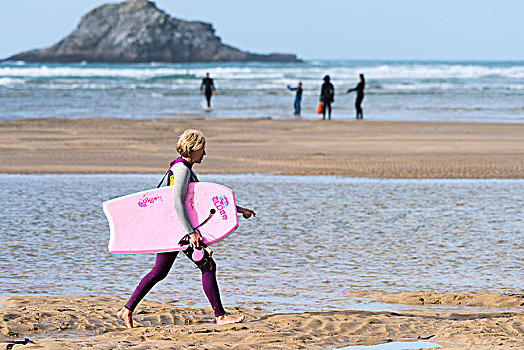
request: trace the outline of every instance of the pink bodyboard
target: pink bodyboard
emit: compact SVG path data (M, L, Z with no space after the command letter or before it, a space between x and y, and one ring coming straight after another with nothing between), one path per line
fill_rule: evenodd
M185 250L189 245L180 246L179 241L187 234L174 210L172 187L168 186L127 195L103 202L103 209L110 226L110 239L108 247L110 253L152 253ZM184 204L187 216L193 227L201 225L199 229L206 245L211 245L223 239L233 232L238 226L238 222L234 192L225 186L204 182L196 182L189 184Z

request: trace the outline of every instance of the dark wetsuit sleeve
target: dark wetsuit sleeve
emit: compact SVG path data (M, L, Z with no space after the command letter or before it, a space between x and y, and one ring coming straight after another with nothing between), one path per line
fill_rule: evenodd
M355 91L359 94L363 94L364 86L365 85L361 82L359 82L355 88L348 89L347 92L349 93L353 91Z

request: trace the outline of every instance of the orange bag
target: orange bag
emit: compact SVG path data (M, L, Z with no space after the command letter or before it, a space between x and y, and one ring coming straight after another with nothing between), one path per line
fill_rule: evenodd
M322 114L323 110L323 103L321 102L319 102L316 108L316 114Z

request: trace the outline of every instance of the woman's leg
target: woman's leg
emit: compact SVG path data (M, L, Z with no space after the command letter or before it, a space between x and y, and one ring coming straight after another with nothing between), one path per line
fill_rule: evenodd
M118 313L118 317L123 320L128 328L133 328L132 317L132 313L138 304L153 287L157 283L166 277L174 262L177 256L178 252L170 252L166 253L157 253L155 264L152 270L144 277L142 279L123 309Z
M134 310L138 304L153 287L157 283L162 280L166 277L174 262L177 256L178 252L174 251L176 252L160 253L157 254L155 264L152 270L142 279L127 303L126 303L125 307L131 311L135 311Z
M202 281L203 289L214 311L215 317L218 317L222 315L226 314L221 302L220 294L216 277L216 264L212 258L204 259L197 264L202 273Z
M203 289L213 309L218 324L226 324L235 323L243 321L244 317L231 316L226 313L222 305L220 294L216 277L216 264L210 256L208 260L205 259L197 264L202 273L202 281Z
M355 106L357 114L357 119L363 119L363 111L361 106L362 100L363 102L363 97L358 96L355 102Z

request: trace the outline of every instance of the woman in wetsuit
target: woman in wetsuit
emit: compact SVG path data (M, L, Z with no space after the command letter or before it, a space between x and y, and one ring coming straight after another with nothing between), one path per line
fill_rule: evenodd
M349 89L348 88L347 93L354 91L358 92L357 93L357 94L355 102L356 115L356 119L363 119L363 111L361 107L361 104L364 98L365 79L363 74L359 74L360 81L355 88Z
M184 207L184 201L189 183L199 181L191 168L196 163L200 164L206 154L205 149L205 137L199 130L186 130L179 138L176 148L181 157L172 162L167 183L173 187L174 203L174 209L176 214L186 230L191 250L200 248L203 243L198 229L193 228L188 219ZM133 328L132 314L138 304L153 287L157 283L166 277L178 254L177 250L172 252L160 253L156 254L156 261L152 270L143 278L126 304L117 314L128 328ZM222 305L218 285L216 279L216 264L210 255L195 263L202 273L202 281L203 289L213 309L217 324L224 324L241 322L244 318L227 314ZM237 206L237 212L241 213L245 219L255 216L255 211ZM190 257L190 253L185 254Z

